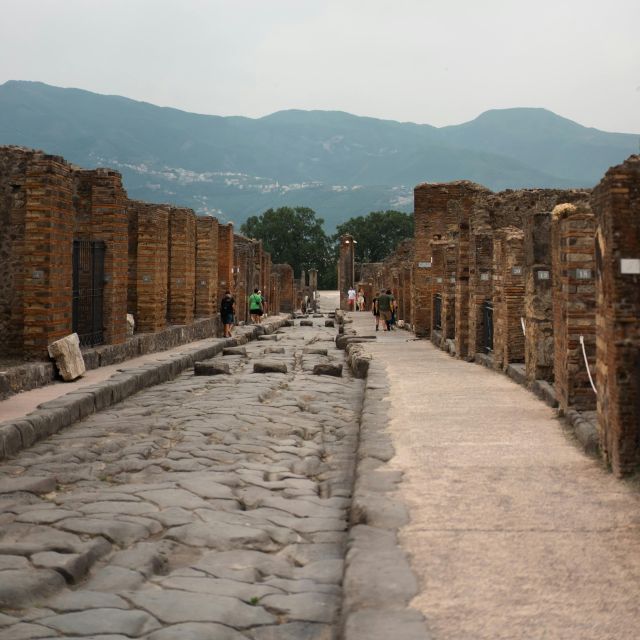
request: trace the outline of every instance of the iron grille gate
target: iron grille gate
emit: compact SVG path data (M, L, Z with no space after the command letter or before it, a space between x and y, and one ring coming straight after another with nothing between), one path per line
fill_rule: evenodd
M485 353L491 353L493 350L493 333L494 329L493 320L493 302L487 299L483 304L483 345Z
M104 241L80 240L73 240L73 296L72 319L73 331L78 334L81 346L94 346L104 343L103 324L103 302L105 245Z
M434 327L436 330L440 330L442 326L442 298L441 294L435 294L434 299Z

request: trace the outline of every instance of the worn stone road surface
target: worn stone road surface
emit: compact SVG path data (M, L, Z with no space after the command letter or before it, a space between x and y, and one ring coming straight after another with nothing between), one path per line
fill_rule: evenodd
M150 388L47 439L0 466L0 640L75 637L115 640L132 637L153 640L329 640L333 636L340 603L346 527L363 386L345 369L342 377L311 375L316 363L342 363L344 354L333 346L334 329L326 329L320 317L312 327L291 327L215 357L215 363L228 365L229 375L196 375L190 370L171 382ZM253 373L255 363L285 366L286 372Z

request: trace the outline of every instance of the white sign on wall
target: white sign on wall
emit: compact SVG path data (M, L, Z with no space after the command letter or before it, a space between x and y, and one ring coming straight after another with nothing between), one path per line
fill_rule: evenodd
M621 274L632 275L640 275L640 259L621 259L620 264L620 270Z

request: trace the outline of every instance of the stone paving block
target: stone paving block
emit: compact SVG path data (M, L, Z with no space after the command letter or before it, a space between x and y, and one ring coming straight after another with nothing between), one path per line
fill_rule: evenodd
M130 605L123 599L115 594L84 590L79 591L67 591L54 596L46 601L47 607L59 611L79 611L98 608L108 608L129 609Z
M303 353L306 354L312 354L326 356L328 355L328 351L326 348L314 347L307 347L303 348Z
M194 375L204 375L208 376L215 375L230 375L231 371L228 363L204 362L194 362Z
M137 606L149 611L161 621L167 623L194 622L209 622L223 624L236 629L242 629L258 625L274 624L277 620L261 606L251 606L235 598L220 596L212 599L208 594L200 594L175 590L148 590L129 592L124 595Z
M228 627L214 623L187 622L173 625L157 631L147 636L147 640L246 640L247 636Z
M311 320L300 320L300 321L299 325L302 327L312 327L314 326L314 322Z
M334 327L335 325L335 321L332 319L326 319L324 325L326 327Z
M342 364L337 364L323 363L314 365L312 372L315 375L323 375L337 377L341 377L343 372Z
M59 590L65 586L64 578L58 572L48 569L19 569L15 570L8 570L0 572L0 607L10 609L24 607L37 601Z
M53 569L62 575L68 583L75 584L79 582L87 573L89 565L86 555L74 553L60 553L53 551L47 551L34 554L31 558L33 565L38 568Z
M287 373L287 366L284 362L270 361L258 361L254 362L253 369L254 373Z
M258 341L279 341L281 337L281 335L277 334L270 334L266 335L261 335L257 337Z
M261 599L261 604L274 612L283 616L286 621L298 621L330 623L335 620L340 604L340 599L330 594L322 593L298 593L300 594L270 595Z
M270 353L275 354L273 353L282 354L286 353L284 347L267 347L264 349L264 353Z
M222 352L223 356L230 356L234 355L247 356L247 351L245 347L237 346L235 347L225 347Z
M136 637L154 630L160 627L156 619L144 611L125 610L112 608L98 608L86 611L65 613L40 619L38 623L65 634L84 636L100 634L119 634Z
M19 622L19 623L0 631L0 640L29 640L37 638L48 638L52 632L50 629L39 624L24 622Z
M424 620L421 614L415 610L409 609L398 611L387 609L364 609L349 615L346 620L344 635L344 640L388 640L392 638L400 640L429 640L430 637L425 628Z
M56 487L56 480L54 476L34 477L28 477L23 476L14 478L6 477L0 478L0 494L20 491L24 491L36 494L44 494L53 491Z

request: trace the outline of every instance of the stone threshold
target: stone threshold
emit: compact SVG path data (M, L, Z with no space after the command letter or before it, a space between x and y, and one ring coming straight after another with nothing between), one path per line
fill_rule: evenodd
M0 460L6 459L31 446L35 443L88 416L118 403L141 390L173 379L186 369L192 367L195 361L211 358L221 352L223 348L243 344L264 334L270 334L287 323L287 317L273 316L260 325L253 325L237 328L238 336L233 338L213 338L210 345L187 348L178 354L168 355L165 360L128 369L124 368L107 380L77 389L53 400L40 404L36 410L21 418L0 423Z

